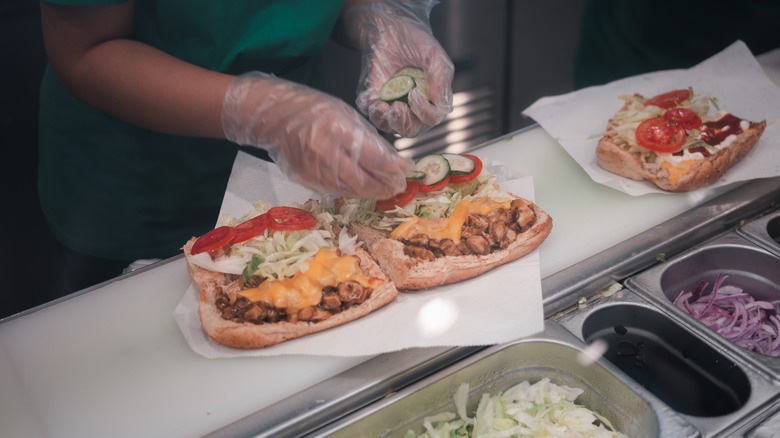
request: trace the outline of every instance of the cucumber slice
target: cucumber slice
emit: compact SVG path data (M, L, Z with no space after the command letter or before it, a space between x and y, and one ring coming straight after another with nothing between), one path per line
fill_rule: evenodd
M422 184L428 186L437 184L444 180L450 174L450 165L448 160L440 154L432 154L423 157L416 161L415 166L415 171L423 172L425 176L421 181Z
M380 99L386 102L393 102L399 100L405 100L408 94L416 85L414 78L408 75L397 75L399 76L394 76L384 83L379 92Z
M394 76L405 75L411 76L415 81L416 87L419 92L429 101L428 93L428 89L427 78L425 72L420 68L411 66L407 66L402 68L395 73Z
M406 175L405 179L409 181L416 181L424 179L426 175L424 172L415 170L409 171Z
M415 79L427 79L423 70L417 67L408 66L400 69L393 76L406 75L410 76Z
M398 70L381 88L379 94L380 99L389 103L399 100L405 102L410 91L415 88L428 100L428 86L425 72L420 68L411 66L407 66Z
M450 163L450 174L457 175L466 175L472 173L476 167L476 163L471 159L467 157L461 155L449 153L444 153L446 154L442 154L446 160Z

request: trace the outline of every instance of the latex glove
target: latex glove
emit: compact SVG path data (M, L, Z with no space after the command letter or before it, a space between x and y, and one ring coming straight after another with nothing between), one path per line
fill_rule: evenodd
M452 81L454 70L452 61L432 34L428 16L436 1L432 0L412 1L396 1L380 1L357 5L349 8L342 15L347 36L352 44L358 48L362 54L360 78L356 103L359 110L368 116L370 121L381 130L409 137L419 135L441 122L452 109ZM389 104L379 99L379 91L383 84L400 69L409 66L418 67L427 74L429 102L416 88L410 92L406 103L399 101Z
M394 148L353 108L341 100L303 85L258 72L253 72L235 77L225 95L222 111L222 126L227 139L236 143L265 149L287 177L312 190L322 193L334 192L349 197L367 197L386 198L405 190L405 173L412 163L398 155Z

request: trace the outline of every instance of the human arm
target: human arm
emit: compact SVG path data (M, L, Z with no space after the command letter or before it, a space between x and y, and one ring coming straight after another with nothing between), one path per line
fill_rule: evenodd
M41 2L41 15L45 48L52 68L69 92L82 101L125 121L151 130L178 135L222 138L221 113L223 97L233 77L187 63L150 46L131 39L133 22L134 1L125 3L105 6L65 6Z
M372 0L348 0L342 10L341 27L336 35L341 41L358 49L361 54L361 72L358 87L357 106L380 130L410 137L419 135L442 121L452 109L452 80L454 69L452 62L437 40L433 37L429 21L429 13L436 2L431 0L388 1ZM379 90L399 69L410 66L422 69L427 77L428 93L427 97L414 88L408 95L406 103L399 101L388 103L379 98Z
M349 196L388 197L404 189L404 172L409 163L398 155L357 112L341 101L316 90L259 72L233 76L207 70L178 59L132 38L134 3L130 1L118 5L78 7L42 3L42 19L46 48L53 68L67 89L79 99L122 120L153 130L177 135L225 138L237 143L266 149L287 176L307 187L320 192L335 192Z

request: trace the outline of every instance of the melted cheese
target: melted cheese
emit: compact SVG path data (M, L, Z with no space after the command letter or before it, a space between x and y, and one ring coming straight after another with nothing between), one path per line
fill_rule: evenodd
M408 239L419 234L423 234L434 240L450 239L456 243L460 242L462 229L465 222L470 214L475 213L485 215L489 212L498 208L510 208L511 201L501 202L496 202L486 198L481 198L474 200L461 200L454 209L450 217L435 219L422 219L416 216L398 226L390 233L390 237L394 239Z
M356 281L364 287L371 287L371 281L363 273L359 265L359 259L355 256L340 256L335 249L320 249L313 259L307 261L308 268L299 272L292 277L278 280L266 280L257 287L241 291L239 295L243 296L253 302L265 302L277 308L284 308L290 313L295 313L306 307L318 305L321 301L323 288L327 286L336 286L340 283L347 280Z
M687 160L685 161L680 161L673 164L668 161L663 161L661 164L661 168L667 171L669 175L668 179L671 184L677 184L682 177L686 174L689 173L692 167L698 160Z

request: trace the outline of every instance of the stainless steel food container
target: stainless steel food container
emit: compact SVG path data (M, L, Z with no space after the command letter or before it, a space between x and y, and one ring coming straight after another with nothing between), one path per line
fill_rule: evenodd
M705 436L766 436L778 422L780 399L780 359L749 351L734 344L676 306L673 301L683 290L692 291L703 280L711 285L703 293L708 294L718 274L729 276L725 282L739 287L758 299L777 303L780 298L780 255L771 249L775 242L780 215L775 213L762 216L738 227L715 236L672 257L625 279L625 289L609 298L560 318L559 322L587 344L600 346L606 358L632 379L655 394L667 406L687 419Z
M427 416L446 411L455 412L453 394L462 383L470 383L469 409L472 414L482 393L497 394L524 380L535 382L545 377L557 384L579 387L585 391L576 401L605 416L617 429L631 437L695 437L701 435L689 422L663 404L654 396L602 358L589 355L586 345L554 321L547 321L544 333L507 344L487 348L457 363L313 433L310 437L399 437L409 430L422 432L423 419Z
M729 283L743 288L759 300L780 300L780 258L764 247L731 229L625 279L623 289L612 295L581 305L547 320L544 333L507 344L487 348L316 431L310 436L359 437L400 437L408 430L421 431L424 417L445 411L454 411L453 395L460 383L470 383L470 408L472 412L482 393L497 393L525 380L536 381L546 376L556 383L583 388L585 392L577 401L606 416L622 432L631 437L739 437L773 437L780 413L780 359L749 352L733 344L675 306L673 301L682 290L692 290L702 279L712 283L717 274L729 275Z
M767 356L745 350L725 339L674 305L673 301L682 290L694 290L700 281L707 281L711 286L717 274L728 275L727 283L740 287L758 300L777 302L780 298L780 258L754 243L734 232L727 232L691 249L677 257L643 272L626 280L625 285L653 303L693 333L703 337L747 366L757 369L776 383L780 383L780 358Z
M605 358L633 380L660 399L665 407L683 416L706 437L729 436L759 421L759 416L771 407L780 394L780 390L764 373L744 364L719 342L715 342L716 334L703 327L672 317L666 309L662 309L631 290L624 289L608 299L569 315L559 321L596 351L602 351ZM674 436L661 433L661 437Z
M542 282L546 321L544 333L501 345L451 350L464 353L456 359L397 380L393 374L378 383L362 376L366 368L358 367L321 385L338 389L342 392L308 391L285 400L288 406L301 407L300 424L285 427L286 436L384 437L401 436L408 430L421 431L424 417L455 409L453 395L461 383L470 383L469 408L473 410L483 392L498 393L524 380L536 381L546 376L554 382L585 389L578 401L608 418L622 432L631 437L763 437L778 436L780 421L780 359L764 356L739 348L675 306L673 301L681 290L694 288L702 279L712 283L717 273L730 275L729 282L745 289L759 300L780 300L780 252L777 247L780 212L776 205L780 190L777 181L759 179L546 278ZM267 410L244 424L264 430L259 436L277 436L266 432L275 411ZM365 387L374 388L369 397L357 397L348 392ZM313 396L324 407L312 406ZM396 370L390 364L380 364L389 370Z
M757 425L749 429L744 435L747 438L776 438L780 432L780 412L776 412Z
M737 233L756 243L776 255L780 256L780 209L769 213L749 221L736 229Z

